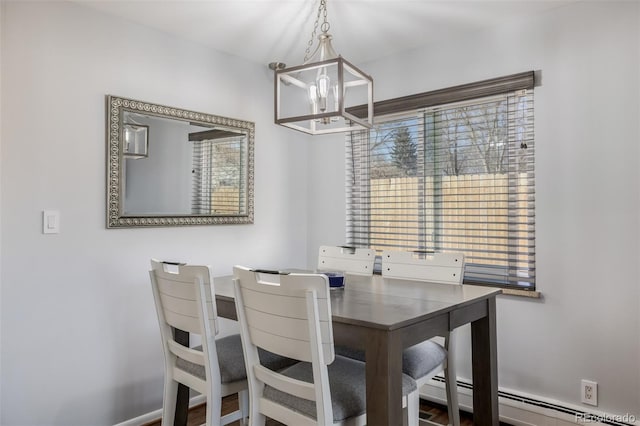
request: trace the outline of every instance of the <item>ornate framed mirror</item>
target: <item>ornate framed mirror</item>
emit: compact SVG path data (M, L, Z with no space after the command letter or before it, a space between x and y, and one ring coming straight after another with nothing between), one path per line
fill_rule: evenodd
M252 122L192 111L114 96L107 95L107 228L173 226L253 223L254 138L255 126Z

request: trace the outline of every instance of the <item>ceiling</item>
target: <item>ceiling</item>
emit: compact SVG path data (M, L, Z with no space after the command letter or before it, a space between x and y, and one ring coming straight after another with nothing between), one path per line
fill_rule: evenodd
M319 0L91 0L73 0L93 9L190 40L257 63L283 62L290 66L302 63L318 9ZM497 1L475 0L327 0L328 20L335 50L351 62L358 64L424 45L458 37L466 33L480 31L489 27L562 6L577 0L503 0Z

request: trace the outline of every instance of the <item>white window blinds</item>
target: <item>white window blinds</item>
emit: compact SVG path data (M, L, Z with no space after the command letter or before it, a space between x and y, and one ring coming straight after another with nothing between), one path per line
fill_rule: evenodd
M349 245L370 247L378 250L398 249L432 252L463 252L466 258L465 281L535 289L535 255L533 89L519 89L500 94L377 117L377 125L369 131L353 132L347 136L347 241Z
M247 197L244 192L246 176L246 172L241 166L246 163L246 150L245 135L218 139L193 140L193 170L192 213L206 215L236 215L246 213L247 209L246 203Z

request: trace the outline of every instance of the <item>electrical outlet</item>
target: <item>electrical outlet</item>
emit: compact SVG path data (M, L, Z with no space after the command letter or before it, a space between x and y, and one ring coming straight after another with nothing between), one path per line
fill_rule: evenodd
M588 380L581 380L581 403L597 406L597 382L592 381Z

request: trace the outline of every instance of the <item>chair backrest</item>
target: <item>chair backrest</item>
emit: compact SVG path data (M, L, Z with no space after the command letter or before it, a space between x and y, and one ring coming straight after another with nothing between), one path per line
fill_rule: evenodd
M432 282L450 284L462 284L464 269L464 255L460 253L431 253L427 254L402 251L384 251L382 254L382 275L389 278L410 279L414 279Z
M351 274L364 275L373 275L373 267L375 260L375 250L364 248L355 248L335 246L321 246L319 250L317 270L322 271L340 271Z
M215 337L219 330L218 325L215 301L211 296L215 293L212 288L212 273L209 266L202 266L167 263L152 259L151 264L150 276L165 354L165 360L168 369L174 369L176 357L204 366L207 379L220 384L220 375L215 344ZM202 351L191 349L175 341L173 328L201 336L202 346ZM188 385L202 393L206 393L208 388L200 378L193 376L188 379Z
M335 357L333 337L328 277L321 274L303 274L299 273L281 274L274 272L255 271L237 265L234 269L235 300L241 331L252 409L257 405L261 406L263 385L267 385L286 393L316 402L318 424L333 423L333 416L328 379L327 365L333 362ZM311 363L313 371L313 383L292 379L260 365L257 347L271 352L297 360Z

